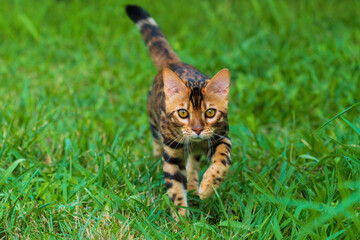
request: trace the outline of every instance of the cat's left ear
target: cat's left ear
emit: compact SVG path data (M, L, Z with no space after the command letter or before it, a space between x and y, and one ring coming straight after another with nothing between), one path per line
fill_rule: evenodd
M225 100L229 99L228 98L229 89L230 79L230 73L228 69L227 68L223 68L225 69L220 70L208 83L205 88L205 91L208 93L212 93L217 95L221 97Z
M176 96L181 96L186 93L187 88L183 81L171 70L167 68L164 68L163 71L164 91L165 95L167 99L170 99Z

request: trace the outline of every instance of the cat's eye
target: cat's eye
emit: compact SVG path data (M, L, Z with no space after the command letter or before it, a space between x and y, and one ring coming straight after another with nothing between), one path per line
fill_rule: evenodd
M178 113L181 118L187 118L189 115L188 111L184 109L180 109L179 111L178 109Z
M214 109L208 109L207 111L206 109L205 115L207 118L211 118L215 116L216 110Z

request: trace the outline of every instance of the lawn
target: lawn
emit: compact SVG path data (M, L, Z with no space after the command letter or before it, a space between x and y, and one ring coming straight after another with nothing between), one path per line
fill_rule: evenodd
M124 11L124 6L131 1L29 0L1 0L0 12L0 239L90 239L360 239L360 2L356 0L280 1L271 0L231 1L134 1L149 11L159 24L181 59L211 76L224 67L229 68L232 75L229 110L230 136L233 142L232 164L228 176L216 195L204 202L191 196L190 217L179 222L173 220L170 213L171 203L167 197L160 159L152 157L151 136L147 120L146 101L147 91L156 72L139 33ZM201 175L209 164L203 158Z

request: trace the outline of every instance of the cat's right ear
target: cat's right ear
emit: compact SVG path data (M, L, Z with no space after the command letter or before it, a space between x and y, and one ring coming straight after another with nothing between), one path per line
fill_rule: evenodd
M230 80L230 73L228 69L224 68L225 69L220 70L208 83L204 90L209 93L215 94L216 95L226 100L228 99L229 90Z
M167 99L170 99L179 94L183 94L187 92L186 91L187 88L183 81L171 70L167 68L164 68L163 71L164 91Z

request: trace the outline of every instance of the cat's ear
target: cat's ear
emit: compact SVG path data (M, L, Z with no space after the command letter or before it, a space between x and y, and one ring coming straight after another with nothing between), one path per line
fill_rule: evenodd
M186 91L187 88L183 81L171 70L167 68L164 68L163 71L164 91L167 98L169 99L179 94L183 94L187 92Z
M225 100L227 100L229 91L230 77L230 73L228 69L224 68L225 69L220 70L208 83L205 88L205 91L208 93L216 94Z

